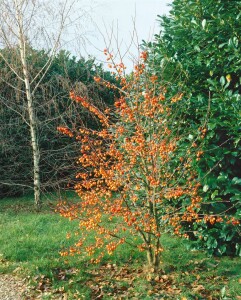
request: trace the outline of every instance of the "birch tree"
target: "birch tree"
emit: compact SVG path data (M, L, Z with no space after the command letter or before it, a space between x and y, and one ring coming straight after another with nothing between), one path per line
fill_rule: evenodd
M101 107L111 105L114 96L111 91L97 84L93 78L98 74L103 74L103 78L111 78L109 72L105 72L93 59L86 60L82 58L78 59L62 49L55 56L52 63L35 94L35 113L37 120L37 127L38 143L40 151L40 160L39 164L41 183L41 193L61 192L65 189L72 189L76 180L74 175L79 165L75 163L79 155L79 142L59 134L56 129L61 125L73 129L77 125L84 124L92 128L98 126L97 120L83 110L74 102L69 99L69 90L75 90L79 95L91 97L97 107ZM28 126L24 120L27 116L26 111L26 100L24 95L5 84L4 80L20 88L24 83L17 80L0 57L0 197L23 195L33 190L32 183L32 153L29 141L29 131ZM30 73L36 73L48 61L48 54L43 50L28 49L28 62L33 68ZM14 63L16 57L12 51L2 50L5 56L10 55Z
M11 82L4 78L1 78L7 85L15 90L16 94L21 94L24 103L22 103L23 109L16 111L13 108L13 113L21 114L23 120L27 125L29 129L29 141L31 145L33 166L32 167L33 188L36 207L39 207L41 202L40 198L41 194L40 169L40 153L38 137L38 121L36 115L36 107L37 103L35 93L45 77L47 72L51 65L54 57L60 46L60 38L70 19L69 19L74 2L66 0L62 2L47 4L47 1L29 0L2 0L0 4L0 48L9 50L7 51L0 51L0 57L3 61L5 65L10 71L15 80ZM33 43L35 47L44 47L49 53L48 60L41 68L34 71L28 59L30 47ZM8 104L8 100L6 99L5 105L11 108ZM12 53L11 57L5 53Z

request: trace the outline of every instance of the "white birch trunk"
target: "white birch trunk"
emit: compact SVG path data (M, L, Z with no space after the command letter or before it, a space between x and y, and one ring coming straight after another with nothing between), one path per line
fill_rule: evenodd
M27 108L29 119L29 123L31 139L31 143L33 159L33 167L34 189L35 206L39 209L41 200L40 199L40 168L39 164L40 160L40 152L37 137L37 127L35 111L34 112L33 96L31 92L30 80L29 75L28 67L26 59L26 43L23 31L22 22L23 22L22 18L22 14L17 9L18 13L17 19L18 17L19 33L19 46L22 66L24 82L25 84L25 89L27 101Z

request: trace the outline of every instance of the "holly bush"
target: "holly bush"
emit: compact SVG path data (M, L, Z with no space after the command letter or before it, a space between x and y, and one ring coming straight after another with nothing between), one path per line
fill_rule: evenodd
M241 1L203 0L173 0L171 7L170 16L159 17L161 28L161 32L155 36L154 42L142 44L149 54L149 69L164 82L171 82L178 90L182 90L186 96L187 109L184 119L193 128L197 131L205 124L203 147L203 154L195 165L202 187L203 204L201 208L204 214L208 212L216 218L227 214L235 219L234 224L237 226L230 226L224 223L194 224L193 230L197 233L191 237L198 240L197 246L207 248L209 252L219 254L232 254L241 255L241 230L239 222L241 218L241 141L240 137L241 129L241 56Z

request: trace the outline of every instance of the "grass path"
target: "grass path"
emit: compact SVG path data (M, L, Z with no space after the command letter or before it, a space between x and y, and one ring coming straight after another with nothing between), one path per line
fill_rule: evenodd
M145 255L125 246L117 251L113 256L106 256L100 265L91 265L88 258L81 256L67 257L63 258L58 254L61 248L70 245L74 242L66 239L66 233L75 230L77 224L64 219L53 213L48 205L39 213L34 211L32 199L19 198L0 200L0 300L18 300L17 295L11 296L13 292L26 288L25 283L33 287L24 291L29 299L66 299L70 300L81 299L141 299L149 300L153 299L218 300L222 299L229 300L241 300L241 259L225 257L221 258L207 256L204 252L187 250L188 242L168 236L163 236L162 242L165 250L163 254L160 272L152 278L147 277L145 271ZM20 278L25 278L25 281L19 281L14 278L15 274Z

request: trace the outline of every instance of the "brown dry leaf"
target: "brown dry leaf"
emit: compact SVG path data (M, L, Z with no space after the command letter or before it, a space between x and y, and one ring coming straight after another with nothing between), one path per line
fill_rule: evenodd
M64 293L63 296L63 300L68 300L68 296L67 293Z
M151 274L148 274L146 275L146 279L149 283L152 279L152 275Z
M194 286L193 289L194 292L199 292L205 290L205 287L202 285L196 285L198 286Z
M106 267L108 269L112 269L112 264L107 264Z
M171 294L176 295L181 293L181 290L177 287L174 285L173 286L167 287L167 291Z

